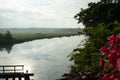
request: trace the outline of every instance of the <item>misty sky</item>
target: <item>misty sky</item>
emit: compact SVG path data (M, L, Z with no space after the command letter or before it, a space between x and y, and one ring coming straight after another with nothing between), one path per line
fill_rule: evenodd
M21 28L36 27L40 27L57 28L77 28L81 26L81 24L77 24L77 21L73 18L75 14L79 12L80 8L86 8L88 3L91 2L96 2L100 0L0 0L0 28Z

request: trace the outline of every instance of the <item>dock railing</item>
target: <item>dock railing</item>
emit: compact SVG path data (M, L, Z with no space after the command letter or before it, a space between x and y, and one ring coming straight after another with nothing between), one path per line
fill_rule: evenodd
M12 78L12 80L16 80L14 79L18 78L18 80L22 80L23 77L24 79L25 80L31 80L30 77L30 76L34 76L34 73L28 73L28 70L25 74L24 71L24 65L0 65L0 80L2 78L3 79L4 77L5 80L9 80L9 78Z
M0 65L0 73L24 73L24 65Z

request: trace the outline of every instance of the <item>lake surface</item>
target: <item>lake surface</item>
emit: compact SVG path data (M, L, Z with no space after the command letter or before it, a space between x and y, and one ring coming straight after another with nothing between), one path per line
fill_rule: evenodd
M25 65L25 70L29 70L27 71L30 72L34 73L34 77L31 77L35 80L54 80L60 78L64 73L69 72L69 68L68 67L72 64L67 57L72 51L72 50L76 48L80 42L84 39L84 36L80 35L82 36L76 36L66 37L58 38L46 39L36 40L19 44L13 46L11 52L8 54L5 49L1 52L0 53L0 65L18 64Z

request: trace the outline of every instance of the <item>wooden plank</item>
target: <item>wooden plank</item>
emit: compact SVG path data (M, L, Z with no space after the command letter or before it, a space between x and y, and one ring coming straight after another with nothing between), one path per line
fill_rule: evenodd
M24 68L24 65L0 65L0 67L8 67L19 66L23 66Z
M5 71L14 71L14 69L6 69ZM16 71L24 71L21 69L16 69ZM0 70L0 71L4 71L3 70Z
M4 78L9 77L7 78L16 77L25 77L30 76L34 76L34 74L32 73L27 73L29 74L23 73L14 73L16 74L12 73L7 73L3 74L0 74L0 78Z

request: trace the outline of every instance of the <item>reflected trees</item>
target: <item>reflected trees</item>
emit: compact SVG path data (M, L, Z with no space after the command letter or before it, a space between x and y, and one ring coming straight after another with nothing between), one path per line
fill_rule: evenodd
M7 31L7 32L3 34L4 33L0 33L0 51L6 50L9 54L11 50L13 45L14 45L15 40L12 36L10 32L11 31Z

